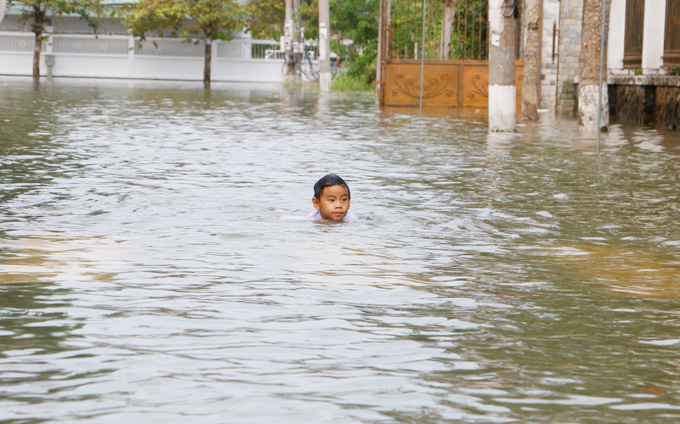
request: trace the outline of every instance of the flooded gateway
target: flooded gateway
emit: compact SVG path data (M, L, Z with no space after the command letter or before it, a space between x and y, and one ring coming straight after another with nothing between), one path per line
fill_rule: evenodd
M376 111L372 98L291 94L275 86L216 85L209 95L198 85L86 81L47 81L35 89L29 79L0 80L0 221L0 421L16 423L205 423L678 422L680 418L680 328L678 296L680 292L680 142L677 132L614 126L597 155L592 141L578 140L574 121L554 121L549 113L513 134L488 134L485 120ZM337 225L297 219L310 213L313 183L327 172L338 172L352 188L352 210L361 220Z

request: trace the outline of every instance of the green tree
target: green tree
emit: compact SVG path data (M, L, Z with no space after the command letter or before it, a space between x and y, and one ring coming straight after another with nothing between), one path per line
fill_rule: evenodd
M32 77L35 81L39 80L40 76L40 68L39 66L43 40L46 38L45 34L45 27L51 25L53 17L71 15L75 15L87 21L88 25L96 32L98 26L97 19L104 10L100 0L76 0L72 1L62 0L8 0L8 5L15 5L19 7L21 12L19 21L23 23L30 23L31 30L35 36Z
M212 40L232 40L235 32L242 27L242 9L234 0L142 0L140 3L130 6L124 14L123 22L131 29L133 35L144 41L148 32L162 37L168 31L180 37L185 41L198 43L202 41L205 46L203 83L208 88L210 84L211 78Z
M255 39L272 39L277 40L284 34L285 10L285 1L281 0L252 0L245 6L246 24L246 31L250 33Z

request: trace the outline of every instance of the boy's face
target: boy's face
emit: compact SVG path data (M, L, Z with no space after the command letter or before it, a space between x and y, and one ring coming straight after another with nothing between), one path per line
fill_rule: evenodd
M344 185L339 184L337 185L329 186L324 188L319 199L315 197L313 198L313 202L315 209L319 210L321 217L325 220L341 221L345 217L349 210L350 206L350 198L348 190Z

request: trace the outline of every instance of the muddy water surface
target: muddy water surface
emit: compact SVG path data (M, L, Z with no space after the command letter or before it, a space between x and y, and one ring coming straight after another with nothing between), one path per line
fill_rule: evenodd
M546 112L539 123L519 127L518 134L488 134L484 118L376 110L371 97L289 93L277 86L215 85L209 95L197 84L57 80L35 87L26 79L1 79L0 88L0 423L223 423L678 422L680 418L680 209L680 135L659 130L614 126L597 155L593 141L578 139L574 121L556 121ZM312 184L327 172L337 172L348 181L358 222L335 225L301 219L311 211Z

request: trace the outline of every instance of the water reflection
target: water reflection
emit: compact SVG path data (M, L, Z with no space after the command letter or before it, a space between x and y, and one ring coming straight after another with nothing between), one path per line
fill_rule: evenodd
M309 92L289 92L276 86L219 84L208 93L198 84L86 81L56 81L33 90L30 82L14 78L0 89L0 112L8 125L0 127L0 208L1 396L2 419L20 422L225 422L367 422L675 422L678 414L677 335L678 228L677 139L661 131L614 126L597 155L592 141L579 141L574 121L556 121L548 114L510 134L488 134L484 117L375 110L373 97L318 96ZM352 209L362 220L338 226L290 218L309 214L313 182L329 171L341 174L353 189Z

